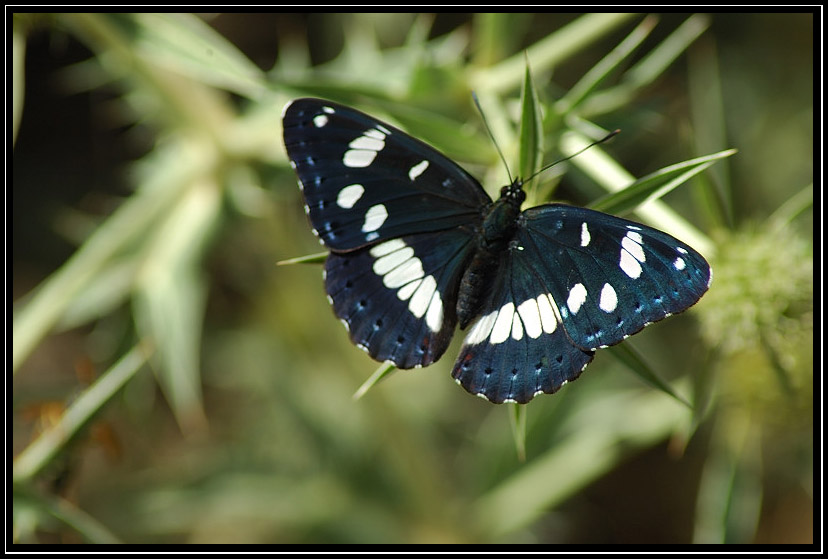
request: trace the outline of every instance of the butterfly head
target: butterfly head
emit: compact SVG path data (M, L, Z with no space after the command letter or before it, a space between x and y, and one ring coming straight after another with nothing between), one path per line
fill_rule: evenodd
M522 188L523 182L521 179L517 178L509 185L502 187L500 191L500 196L502 200L506 200L510 204L519 209L521 205L526 199L526 195Z

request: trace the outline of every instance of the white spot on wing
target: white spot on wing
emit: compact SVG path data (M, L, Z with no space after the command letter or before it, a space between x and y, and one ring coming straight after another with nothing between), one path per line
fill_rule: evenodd
M513 318L512 328L511 335L513 339L518 340L522 339L524 331L520 317L518 313L514 313Z
M622 247L619 264L620 268L631 278L636 279L642 274L642 268L640 264L644 262L646 258L641 243L643 242L640 233L628 232L621 242Z
M442 326L443 314L443 306L439 291L435 291L426 313L426 323L432 332L439 332Z
M373 161L377 154L377 151L365 150L347 150L343 157L343 164L348 167L355 168L361 168L369 166Z
M403 301L408 300L418 288L422 282L422 280L416 280L409 283L397 291L397 297Z
M383 284L389 288L394 288L401 287L411 282L422 278L424 274L422 263L419 258L410 258L406 262L392 270L383 277Z
M386 134L377 129L369 129L359 137L349 143L349 150L343 155L343 165L354 168L367 167L372 163L376 156L384 147Z
M490 340L491 344L496 344L504 342L509 336L511 332L514 312L514 304L510 302L506 304L498 311L498 315L492 330Z
M673 266L674 266L676 270L684 270L686 266L686 263L683 258L679 257L674 261Z
M386 275L389 272L414 256L414 250L408 246L401 249L394 251L379 258L373 263L373 270L375 274L382 276Z
M430 163L426 160L424 160L419 163L411 168L408 173L411 181L414 181L418 177L426 170Z
M470 345L478 344L486 339L490 334L498 316L498 311L493 311L478 320L465 339L465 344Z
M643 241L641 233L629 232L622 241L622 246L628 250L635 258L641 262L645 262L645 255L642 247Z
M585 247L589 245L591 238L588 228L587 223L583 221L581 231L581 247Z
M427 276L421 283L409 302L409 309L415 317L420 318L426 313L436 290L437 285L433 276Z
M622 248L621 256L619 264L621 268L625 273L625 274L631 278L636 279L641 275L642 271L640 263L634 257L624 250Z
M314 124L317 128L321 128L325 126L326 125L328 121L328 117L325 115L318 115L313 118L313 122Z
M349 143L349 147L354 150L366 150L378 152L384 148L385 143L382 136L379 138L368 135L371 131L368 131L365 135L358 138Z
M599 308L607 313L611 313L616 309L618 300L617 299L617 295L613 287L609 283L605 283L603 287L600 295Z
M367 233L368 232L375 231L380 228L387 218L388 216L387 210L383 204L378 204L369 208L365 216L365 221L362 227L362 231Z
M526 331L526 333L530 338L535 339L539 337L543 331L542 322L537 300L533 298L525 301L518 306L517 309Z
M361 184L353 184L343 188L338 194L337 199L337 205L345 209L350 209L357 203L364 193L365 189Z
M567 306L572 314L577 314L586 299L587 291L583 284L577 283L571 289L567 301Z
M369 252L373 256L378 258L395 251L406 247L404 241L397 239L392 239L371 248Z
M552 306L553 304L551 299L547 294L542 294L537 297L537 302L542 328L545 333L553 333L557 326L557 319Z

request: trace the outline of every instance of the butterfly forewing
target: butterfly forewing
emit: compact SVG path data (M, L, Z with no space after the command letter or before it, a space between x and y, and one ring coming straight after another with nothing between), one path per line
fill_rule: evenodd
M471 224L480 219L480 209L492 201L476 180L456 164L432 148L392 126L348 107L316 99L299 99L286 106L283 118L284 140L288 154L302 185L308 215L315 231L325 245L334 251L346 251L405 235L442 230Z

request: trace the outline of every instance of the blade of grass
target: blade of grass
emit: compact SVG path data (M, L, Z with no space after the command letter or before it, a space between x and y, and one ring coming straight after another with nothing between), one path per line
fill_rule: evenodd
M54 326L71 304L77 294L84 290L111 262L118 253L142 237L167 210L175 205L175 201L190 182L192 174L200 174L210 167L210 161L205 159L206 152L186 146L177 146L182 149L169 149L160 157L154 158L151 163L154 175L141 186L138 192L121 205L110 217L106 219L64 265L51 275L32 292L14 317L12 342L13 350L12 369L14 373L38 343Z
M641 205L653 200L657 200L698 174L712 166L715 162L735 154L737 150L731 149L679 163L663 168L637 180L622 190L612 193L593 202L588 206L593 209L609 213L623 213L634 210Z
M696 153L709 153L722 150L728 146L726 125L727 121L717 54L714 39L709 36L701 39L689 49L687 54L688 72L688 98L690 105L693 132L692 139ZM732 229L735 224L729 165L725 163L714 168L704 176L709 180L704 189L698 189L700 205L708 209L712 222Z
M14 491L13 502L15 529L15 540L20 537L19 531L29 532L29 528L18 525L21 515L30 512L36 516L36 521L42 521L44 516L48 515L60 521L72 529L88 542L96 544L118 544L123 543L103 525L91 516L71 502L63 498L33 494L19 486ZM15 543L29 543L26 541L15 541ZM37 528L40 522L32 527Z
M357 400L363 396L380 381L395 371L397 369L393 364L386 362L376 369L376 371L365 381L353 395L353 399Z
M595 41L605 37L607 33L624 23L637 14L601 13L586 14L526 49L535 71L543 73L550 71L558 64ZM504 93L517 88L523 79L525 64L523 53L517 54L490 68L473 70L468 80L473 90L500 93Z
M521 98L521 110L519 143L519 160L518 177L531 177L536 171L543 156L543 134L541 108L532 79L531 70L527 59ZM527 202L530 206L534 205L531 200Z
M761 466L761 434L745 414L730 413L717 424L713 437L713 448L705 463L699 486L693 539L693 543L708 544L737 543L751 543L755 536L761 512L763 489L760 476Z
M792 196L776 209L773 213L766 221L769 227L774 231L779 231L789 225L794 219L794 218L807 209L813 207L814 198L813 193L813 183L811 183Z
M641 354L628 342L608 348L609 352L626 366L644 382L670 396L688 407L692 409L691 404L681 396L666 382L662 380L646 362Z
M565 115L577 107L597 88L600 83L628 57L632 54L653 30L658 20L656 16L647 16L625 39L600 61L584 74L582 78L559 100L555 104L554 108L557 114Z
M526 405L518 404L509 405L510 424L512 428L512 433L515 444L516 453L519 461L524 464L526 457L526 439L527 417L528 410Z
M179 423L185 433L200 432L207 428L202 403L199 360L202 320L206 303L206 281L201 270L201 259L208 240L220 217L221 205L221 191L219 185L206 178L196 182L149 239L145 263L140 273L135 296L136 325L142 336L153 340L158 348L157 357L159 365L157 375Z
M13 483L22 483L30 480L47 465L50 461L83 426L112 399L115 394L133 377L150 356L151 350L147 342L136 346L126 354L78 397L66 410L57 424L42 433L17 456L13 463Z
M634 394L615 392L594 399L570 418L569 435L481 497L474 506L476 529L490 541L526 528L546 511L578 492L617 465L624 455L633 449L646 447L670 436L688 415L684 407L659 394L650 391Z
M282 260L277 262L276 265L308 264L309 263L313 264L324 263L328 255L328 251L324 252Z
M258 98L267 91L266 79L262 71L231 43L198 16L182 13L136 13L131 16L136 26L135 46L146 58L204 83L252 98Z
M598 114L603 114L620 109L629 104L638 92L645 87L653 83L707 28L710 24L709 17L705 15L694 15L689 18L639 62L624 74L621 84L592 95L581 105L580 115L587 117Z

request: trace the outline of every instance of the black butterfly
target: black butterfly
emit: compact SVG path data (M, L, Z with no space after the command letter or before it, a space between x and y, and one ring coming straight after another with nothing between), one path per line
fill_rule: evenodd
M306 98L291 102L283 112L284 142L291 162L299 177L313 231L330 251L325 268L325 287L335 312L349 330L351 340L373 358L404 368L427 366L443 356L457 326L469 329L451 375L468 391L495 403L526 403L539 393L552 393L579 376L599 348L616 344L649 324L693 306L710 286L711 270L701 254L662 231L596 211L559 204L547 204L519 211L525 196L520 179L501 189L501 197L494 203L472 176L434 149L394 127L353 109L325 100Z

